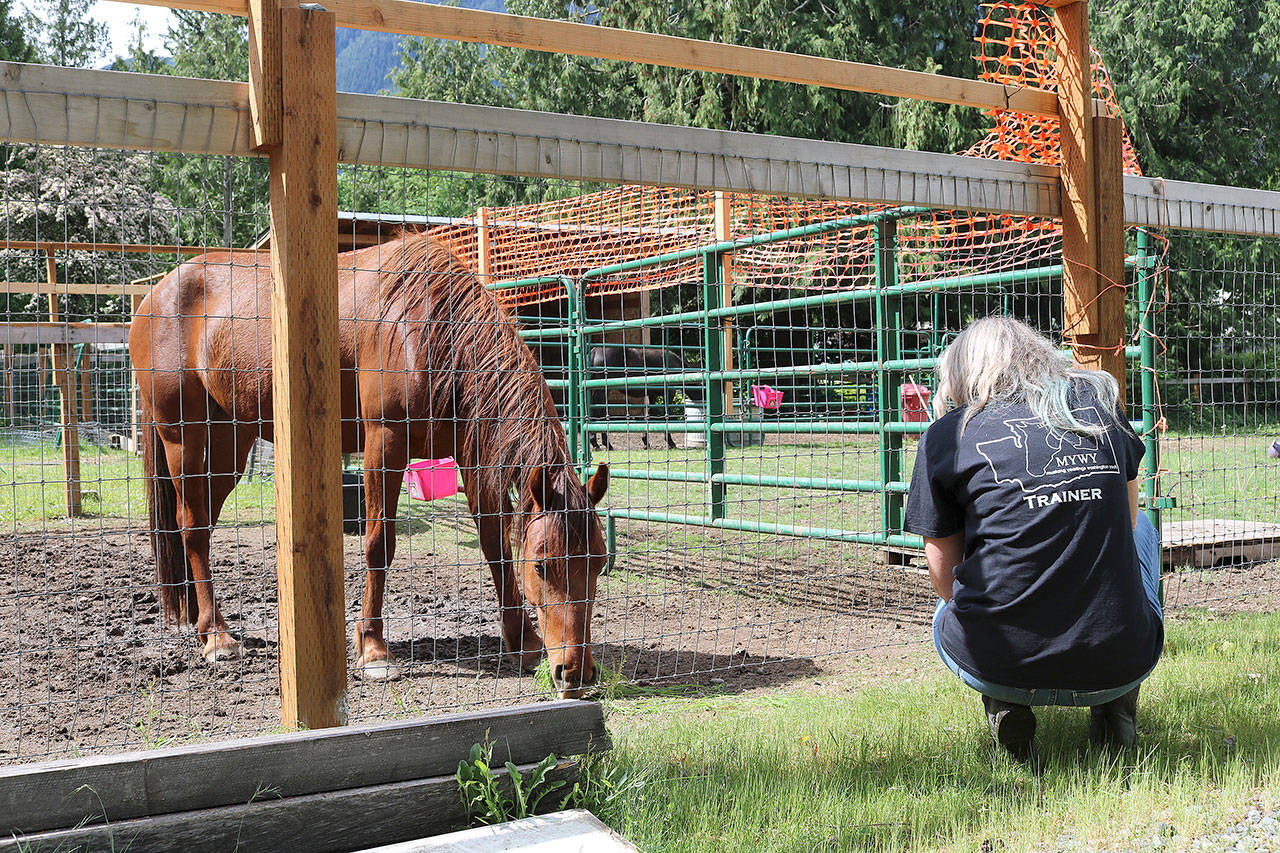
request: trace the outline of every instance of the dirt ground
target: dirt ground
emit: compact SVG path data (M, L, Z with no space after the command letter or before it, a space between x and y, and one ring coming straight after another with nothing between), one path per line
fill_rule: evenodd
M0 574L0 764L263 733L279 727L273 526L219 527L213 536L215 582L226 617L245 643L245 657L211 666L199 656L193 634L162 625L147 534L107 521L71 527L52 525L0 542L0 562L13 568ZM854 669L887 669L926 646L933 598L919 567L884 567L873 549L859 546L620 521L618 567L602 581L592 624L598 660L640 692L679 689L734 692L767 689ZM405 677L393 683L365 683L349 672L349 714L353 723L549 698L533 677L519 671L501 652L496 600L469 520L448 509L414 521L388 577L387 632L393 652L405 666ZM1206 606L1225 611L1269 609L1276 607L1276 564L1180 573L1166 579L1169 607ZM348 617L355 618L363 584L361 540L346 536Z

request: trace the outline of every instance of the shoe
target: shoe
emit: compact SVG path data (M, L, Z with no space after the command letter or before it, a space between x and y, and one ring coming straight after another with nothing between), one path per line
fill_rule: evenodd
M1112 701L1091 708L1089 728L1090 741L1097 746L1112 746L1120 748L1129 748L1135 746L1137 741L1136 718L1139 688L1134 689Z
M994 741L1008 751L1013 758L1021 762L1028 762L1034 757L1034 738L1036 727L1036 717L1029 706L1007 703L984 695L983 700L991 735Z

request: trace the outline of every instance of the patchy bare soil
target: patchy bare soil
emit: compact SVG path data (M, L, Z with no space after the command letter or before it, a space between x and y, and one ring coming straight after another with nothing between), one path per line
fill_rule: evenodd
M110 522L72 527L53 525L0 542L0 575L0 763L155 746L194 739L215 739L274 730L279 721L275 603L274 529L270 526L220 527L214 533L215 584L226 616L245 644L245 657L211 666L199 656L193 634L162 626L148 540L143 531L110 527ZM592 624L598 659L627 682L647 686L683 685L714 691L749 691L834 675L895 671L926 646L933 598L919 568L884 567L873 548L724 531L620 522L618 567L603 581ZM495 596L469 520L444 506L411 526L388 577L387 634L407 673L397 683L363 683L350 672L349 712L353 722L546 699L532 676L521 672L502 654ZM1276 608L1276 564L1176 574L1165 581L1170 607L1209 606L1225 611ZM348 618L355 618L363 584L361 540L346 537Z

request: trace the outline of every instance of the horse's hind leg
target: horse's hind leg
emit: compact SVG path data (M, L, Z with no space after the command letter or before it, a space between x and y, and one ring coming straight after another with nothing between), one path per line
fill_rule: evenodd
M207 432L202 424L188 424L160 429L168 464L178 497L179 522L198 607L196 626L204 657L210 662L239 656L241 646L233 637L215 602L209 558L212 518L210 511L211 492L206 461Z
M385 588L385 574L394 557L396 542L395 520L404 471L408 461L408 452L404 436L376 422L367 422L364 449L366 508L365 554L366 562L366 577L361 617L356 629L354 640L358 657L356 671L362 679L377 681L398 679L403 673L386 646L382 613Z
M211 423L209 435L210 512L212 525L217 525L226 500L238 483L257 435L256 426L235 425L226 421Z

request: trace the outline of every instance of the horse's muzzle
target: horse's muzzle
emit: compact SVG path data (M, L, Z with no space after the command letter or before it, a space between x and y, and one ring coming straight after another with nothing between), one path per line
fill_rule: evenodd
M553 682L558 693L562 699L573 699L580 698L592 687L597 683L599 676L599 667L592 662L590 673L584 673L580 670L567 669L564 665L555 665L552 674Z

